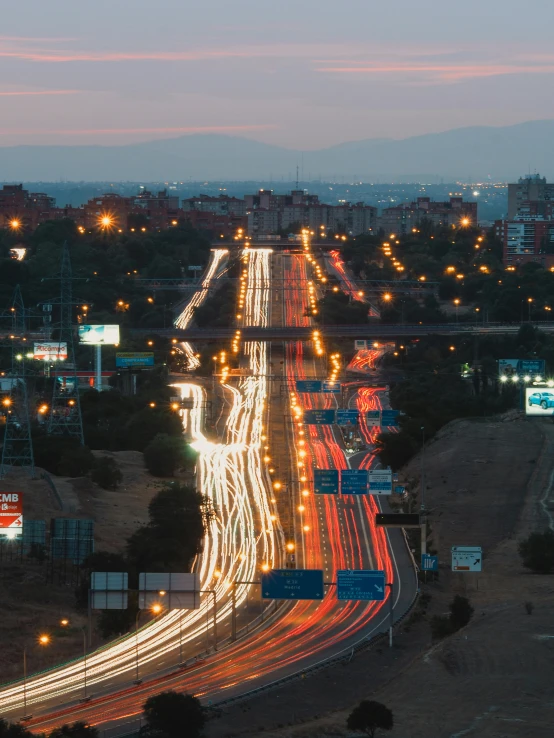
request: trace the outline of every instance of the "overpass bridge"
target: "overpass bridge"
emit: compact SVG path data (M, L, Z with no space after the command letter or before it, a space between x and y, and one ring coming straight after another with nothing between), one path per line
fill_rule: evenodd
M241 331L241 340L288 341L300 340L305 341L311 340L315 329L318 330L322 338L345 337L357 339L400 338L433 335L461 336L468 335L492 335L515 334L519 331L522 323L453 323L431 324L380 324L340 325L328 325L313 327L284 327L204 328L190 327L183 330L174 328L162 330L131 329L131 335L159 335L184 341L229 340L235 337L237 329ZM548 333L554 333L554 323L540 322L532 325Z

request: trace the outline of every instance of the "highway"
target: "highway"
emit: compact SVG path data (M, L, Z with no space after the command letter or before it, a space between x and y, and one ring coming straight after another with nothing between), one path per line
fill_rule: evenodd
M329 585L323 602L302 602L279 609L257 630L181 671L175 667L181 640L185 657L201 651L208 635L215 591L218 628L228 635L231 612L231 590L235 590L237 609L243 611L248 597L259 598L258 581L262 570L292 562L290 545L298 566L323 569L326 582L334 582L337 568L383 568L393 586L395 617L402 615L413 601L417 585L410 556L400 532L375 528L374 517L380 502L372 497L314 496L312 468L347 468L349 464L339 430L333 426L305 426L301 419L306 408L336 406L335 398L292 393L286 398L286 454L290 467L280 466L283 486L272 488L265 447L272 442L271 431L276 421L269 402L271 347L268 341L251 339L248 332L278 323L290 329L313 331L312 319L305 316L310 293L318 292L318 267L303 254L279 255L284 275L281 315L272 315L271 282L271 250L250 248L243 253L240 350L241 364L251 375L238 379L220 378L228 407L225 438L220 444L204 437L202 411L205 400L204 390L192 381L176 385L183 398L193 398L194 409L183 411L183 426L199 453L198 487L213 501L218 514L210 523L202 555L196 563L204 593L200 610L164 614L138 632L88 656L87 665L91 702L80 704L83 660L28 678L28 702L35 718L29 724L38 732L78 719L116 728L140 714L145 698L164 689L188 690L217 704L351 650L367 638L388 628L388 602L338 602L333 585ZM308 344L300 340L285 342L284 374L290 383L305 377L318 376L330 370L323 340ZM1 715L14 719L22 714L22 683L0 687ZM133 685L137 644L142 684ZM373 390L367 402L381 402L384 390ZM362 461L369 466L375 462L370 449ZM217 275L214 256L211 265Z

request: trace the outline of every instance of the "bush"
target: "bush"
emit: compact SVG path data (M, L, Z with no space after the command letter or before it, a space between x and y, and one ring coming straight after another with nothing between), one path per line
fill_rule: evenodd
M145 464L149 472L155 476L165 477L169 477L173 476L176 470L185 466L191 468L194 464L195 455L190 448L181 437L173 437L166 434L158 434L148 445L144 450L143 456Z
M9 723L5 720L0 718L0 738L37 738L34 734L29 731L19 723Z
M553 572L554 568L554 532L551 530L547 530L541 533L537 532L531 534L525 539L520 542L518 547L519 553L522 559L523 566L538 574L549 574Z
M393 715L391 710L381 703L369 700L363 700L351 713L347 720L347 729L363 733L373 738L378 729L389 730L393 729Z
M75 477L86 476L95 465L95 460L94 456L89 448L85 446L79 446L76 448L67 450L62 456L58 468L58 473L63 476Z
M467 598L456 594L449 607L451 613L447 616L434 616L431 620L431 630L433 639L440 639L448 636L452 634L469 623L473 614L474 610Z
M149 698L144 705L144 714L147 725L141 729L141 736L155 738L200 738L206 721L205 711L198 699L191 695L168 691Z
M435 640L439 640L448 636L454 632L450 618L446 615L440 616L437 615L432 617L430 624L432 637Z
M114 459L107 457L101 457L96 460L95 465L92 471L91 476L91 480L106 490L116 490L123 478L121 471Z
M64 725L60 728L55 729L49 736L49 738L98 738L99 734L97 729L83 722L76 722L71 725Z

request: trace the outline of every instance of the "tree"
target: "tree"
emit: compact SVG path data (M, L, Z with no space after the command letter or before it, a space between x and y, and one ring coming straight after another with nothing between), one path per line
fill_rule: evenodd
M37 736L29 731L23 726L17 723L11 724L5 720L0 718L0 738L37 738Z
M373 738L378 729L387 730L391 730L393 726L393 715L391 710L381 703L370 700L363 700L351 713L347 720L347 728L364 734Z
M95 459L90 449L85 446L79 446L75 448L67 450L62 456L59 465L59 474L66 476L73 477L86 476L95 465Z
M450 620L454 629L458 629L468 624L473 614L474 609L470 604L468 598L458 595L456 595L450 605Z
M551 574L554 570L554 532L548 529L543 532L536 532L532 533L525 539L520 542L518 547L519 553L522 559L523 566L538 574Z
M186 738L199 738L202 734L206 721L205 710L198 699L191 695L168 691L149 698L143 708L147 725L141 730L141 735L145 738L183 738L186 734Z
M95 460L95 465L92 471L91 476L91 480L106 490L116 490L123 478L121 471L114 459L105 456Z
M71 725L66 724L50 733L49 738L98 738L99 734L97 729L83 722L76 722Z
M166 434L158 434L147 446L143 452L143 456L146 467L151 474L162 477L169 477L173 476L176 470L186 466L190 468L194 463L195 454L191 452L190 448L181 437L173 437Z
M175 483L167 485L154 497L149 506L149 523L139 528L127 541L127 551L131 567L136 571L170 571L178 572L189 571L192 560L202 549L202 544L205 531L204 513L205 509L204 498L194 488Z

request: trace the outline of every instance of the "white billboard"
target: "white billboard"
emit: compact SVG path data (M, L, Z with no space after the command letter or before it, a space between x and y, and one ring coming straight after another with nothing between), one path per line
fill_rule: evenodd
M33 354L33 358L39 360L51 361L62 360L66 360L68 356L67 349L67 342L60 342L44 341L46 342L34 343Z
M540 388L526 387L525 407L526 415L539 416L554 416L554 388Z
M120 341L119 325L81 325L79 328L79 339L81 343L92 345L119 345Z
M156 605L161 605L165 610L180 609L198 609L200 605L200 582L198 573L139 573L139 609L151 608Z
M392 472L390 469L382 470L374 470L370 469L368 472L369 492L370 495L392 495Z

